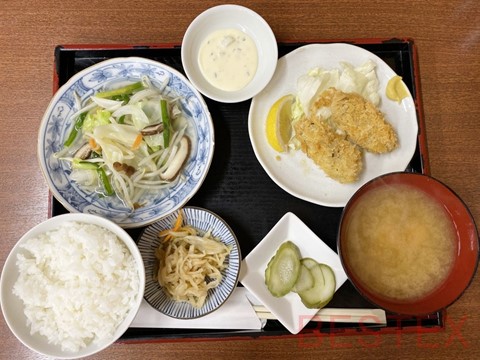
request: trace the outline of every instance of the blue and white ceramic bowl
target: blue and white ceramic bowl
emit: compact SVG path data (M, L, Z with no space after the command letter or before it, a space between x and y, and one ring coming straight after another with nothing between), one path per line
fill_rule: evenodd
M182 207L198 190L205 179L212 160L214 149L214 130L211 116L205 102L200 94L181 73L166 65L152 60L135 57L108 59L83 70L75 75L55 93L45 113L40 126L38 138L38 154L40 166L53 196L70 212L91 213L111 220L124 228L133 228L147 225ZM69 118L76 111L75 94L84 99L99 90L114 83L139 81L143 76L148 76L153 83L159 87L166 82L165 95L180 97L181 108L187 115L189 122L187 133L192 141L191 153L181 174L183 178L172 187L141 200L145 205L133 212L126 208L118 197L102 197L95 193L85 191L69 178L70 170L69 164L56 158L54 154L61 150L71 125Z
M177 219L179 210L147 227L139 239L138 246L144 262L146 280L144 298L150 305L162 313L171 317L181 319L192 319L204 316L216 310L227 300L237 286L240 269L241 257L240 249L237 238L226 222L213 212L205 209L194 207L183 207L184 223L192 226L198 230L205 232L211 230L214 237L219 238L222 242L231 247L231 251L226 260L227 266L222 272L223 278L217 287L209 290L207 298L202 308L198 309L186 302L174 301L165 293L154 276L158 268L155 252L160 245L159 232L166 229L170 229Z

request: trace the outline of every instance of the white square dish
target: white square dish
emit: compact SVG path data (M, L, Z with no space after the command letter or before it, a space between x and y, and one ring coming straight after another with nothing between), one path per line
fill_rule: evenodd
M302 257L310 257L321 263L329 265L334 271L336 283L336 292L347 279L346 275L341 264L339 256L314 233L293 213L287 212L262 240L248 255L242 262L240 277L240 282L293 334L298 334L319 310L305 307L298 295L292 292L280 298L275 297L270 293L265 284L265 270L268 263L282 243L289 240L297 245Z

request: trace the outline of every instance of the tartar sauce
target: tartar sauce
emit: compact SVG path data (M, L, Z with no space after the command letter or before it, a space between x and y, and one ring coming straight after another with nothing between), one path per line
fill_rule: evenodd
M212 32L201 45L198 58L200 69L203 75L209 83L218 88L225 91L236 91L245 87L253 78L257 70L258 58L257 48L252 38L240 30L234 29L223 29Z

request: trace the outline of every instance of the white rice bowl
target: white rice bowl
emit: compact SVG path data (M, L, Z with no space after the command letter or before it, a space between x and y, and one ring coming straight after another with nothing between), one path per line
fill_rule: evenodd
M34 227L19 240L7 258L1 276L1 305L5 319L12 332L24 345L41 354L62 359L85 357L101 351L117 340L126 330L136 315L143 297L145 280L143 261L135 243L125 230L107 219L87 214L67 214L54 217Z

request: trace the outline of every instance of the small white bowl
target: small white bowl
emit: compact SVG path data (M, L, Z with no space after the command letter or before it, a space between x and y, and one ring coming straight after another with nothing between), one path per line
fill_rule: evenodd
M186 30L182 44L181 53L182 63L187 76L196 88L204 95L214 100L225 103L235 103L247 100L259 93L269 82L275 71L278 58L278 47L274 33L266 21L257 13L245 7L237 5L220 5L208 9L196 17ZM210 84L203 75L198 60L199 52L204 39L215 31L223 29L234 29L242 31L252 38L257 48L258 56L258 64L256 73L252 80L242 89L235 91L224 91Z
M292 334L297 334L314 317L318 310L306 308L298 295L292 292L282 297L273 297L265 285L265 270L270 260L275 254L279 246L288 239L298 246L302 257L309 257L321 263L329 265L332 269L335 275L336 286L335 291L339 289L347 279L346 273L343 269L339 256L293 213L287 212L262 240L248 255L242 262L240 280L244 287L258 299Z
M128 328L138 312L143 297L145 285L145 275L142 257L134 241L126 231L111 221L94 215L77 213L61 215L51 218L35 226L21 237L8 256L4 265L0 282L2 311L7 324L14 335L27 347L40 354L59 359L71 359L89 356L99 352L112 344L121 337ZM21 247L30 239L46 232L56 229L67 222L77 222L98 225L114 233L127 247L135 260L139 279L139 290L134 303L123 321L119 324L112 337L96 343L91 343L77 352L62 351L61 346L49 343L47 338L39 333L31 334L24 311L23 301L12 292L19 275L19 270L16 264L18 254L28 252Z

